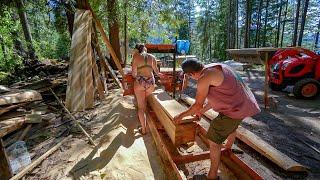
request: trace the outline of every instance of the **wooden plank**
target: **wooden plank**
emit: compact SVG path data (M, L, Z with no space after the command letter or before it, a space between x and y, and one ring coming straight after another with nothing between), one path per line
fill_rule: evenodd
M239 139L257 151L262 155L264 156L276 164L280 167L287 171L298 172L302 172L307 171L307 168L300 164L278 150L274 148L274 147L267 143L259 137L242 127L237 128L237 138Z
M5 94L1 95L0 96L0 105L9 105L19 103L29 102L33 101L42 100L41 94L39 92L32 90L19 90L19 92L15 92L11 93L9 92Z
M298 171L302 172L307 170L307 168L295 161L286 155L282 153L266 142L248 130L240 126L239 126L236 132L236 136L237 138L245 143L270 160L276 164L280 167L287 171L294 171L298 172ZM219 114L211 109L204 113L204 114L208 119L212 120ZM182 100L183 100L189 105L193 104L195 100L192 98L185 96L183 96Z
M10 166L8 158L6 153L5 148L3 144L2 138L0 138L0 175L1 179L6 180L10 179L11 176L12 178L12 174L10 170Z
M156 90L155 92L148 97L148 103L155 113L157 117L163 126L174 145L178 146L178 145L193 141L194 141L195 137L196 122L190 122L177 125L172 121L174 113L178 113L184 111L182 110L187 109L171 98L167 93L162 90ZM172 104L176 104L173 107ZM188 121L190 120L189 118Z
M148 125L151 133L155 142L156 146L162 161L163 162L165 171L168 179L178 180L182 180L183 179L176 165L172 159L172 157L166 146L163 141L156 127L155 120L150 114L149 112L146 113Z
M99 98L102 100L105 99L104 88L102 84L102 83L99 72L98 73L98 68L96 63L93 57L92 61L93 69L92 69L94 81L95 83L95 85L99 94Z
M207 159L210 159L210 151L206 151L202 152L195 154L182 155L174 157L173 156L173 161L177 164L183 164L192 162L199 161Z
M0 111L0 115L1 115L12 110L25 105L28 103L20 103L18 104L17 104L5 107L1 107Z
M72 40L70 53L70 57L68 78L66 98L66 104L67 108L71 111L82 111L88 108L92 108L94 103L93 79L92 78L92 48L91 43L92 21L92 16L90 11L81 10L77 10L75 16L74 27L74 31L72 36Z
M70 139L71 139L72 135L69 136L65 138L57 144L50 149L45 153L37 159L27 166L21 171L10 179L11 180L18 180L25 176L28 173L33 169L38 166L41 162L54 152L64 143Z
M96 51L100 59L100 62L102 66L105 70L108 70L111 74L111 76L115 81L120 88L122 88L122 85L115 73L111 66L104 56L103 56L100 45L98 41L96 36L94 36L94 42L93 44ZM96 30L95 31L96 33Z
M102 25L95 14L91 7L89 6L90 11L91 11L94 18L94 21L102 37L102 39L104 42L108 50L111 55L113 60L115 63L117 67L120 72L121 75L124 76L124 73L120 62L112 47L104 30Z

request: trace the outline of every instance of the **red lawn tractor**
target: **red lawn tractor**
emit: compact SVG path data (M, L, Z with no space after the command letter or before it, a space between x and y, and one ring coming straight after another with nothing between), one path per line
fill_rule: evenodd
M294 85L293 94L298 98L310 99L314 98L319 94L320 90L320 56L313 52L306 49L300 48L290 48L288 49L282 49L277 51L274 55L269 61L269 65L270 69L268 69L269 85L272 90L281 90L288 86Z

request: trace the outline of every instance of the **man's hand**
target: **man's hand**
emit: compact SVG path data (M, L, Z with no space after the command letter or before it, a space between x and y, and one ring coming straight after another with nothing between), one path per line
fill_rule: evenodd
M178 115L173 118L173 122L176 124L181 124L182 120L182 117L179 115Z

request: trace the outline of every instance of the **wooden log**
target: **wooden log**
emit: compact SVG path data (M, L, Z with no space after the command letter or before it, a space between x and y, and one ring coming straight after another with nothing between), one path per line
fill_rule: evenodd
M239 126L236 132L236 137L243 142L273 162L283 169L287 171L302 172L307 171L306 167L293 160L289 157L278 150L263 140L259 137L248 130L240 126ZM204 113L204 114L208 119L212 120L219 114L211 109ZM194 103L194 99L189 97L184 96L182 99L183 100L190 105Z
M92 79L92 48L91 43L92 23L92 15L90 11L81 10L77 10L75 15L74 28L71 45L70 56L69 68L67 89L66 98L66 105L68 109L72 112L77 111L82 111L89 108L92 108L94 104L93 77Z
M10 179L11 176L12 178L12 172L11 174L10 167L9 160L8 160L4 145L3 144L2 138L0 138L0 175L1 179L6 180Z
M175 163L173 162L172 157L166 146L163 141L156 127L155 120L149 113L146 113L148 125L151 133L155 142L157 149L158 153L159 152L162 162L163 162L165 171L167 175L168 179L178 180L182 180L182 179L181 175Z
M69 136L65 138L60 142L50 149L44 154L27 166L21 171L10 179L11 180L16 180L20 179L26 175L28 173L34 168L38 166L41 162L54 152L64 143L68 140L71 139L72 135Z
M30 114L25 116L13 118L1 121L0 124L0 137L2 137L20 128L26 123L37 123L41 122L41 115L35 114Z
M195 135L196 123L194 122L190 122L177 125L172 121L173 117L177 114L185 110L186 108L171 98L167 93L162 90L156 90L155 92L148 97L148 103L155 113L157 117L163 126L171 140L172 140L173 144L177 146L185 143L190 142L195 140Z
M11 93L9 92L5 94L1 95L0 96L0 105L8 105L20 103L29 102L40 100L42 100L41 94L39 92L32 90L19 90L19 92L15 92Z
M27 133L28 133L32 126L32 124L29 124L23 131L19 138L18 139L19 141L23 141Z
M14 109L18 108L22 106L24 106L28 103L21 103L17 104L5 107L1 107L0 111L0 115L1 115Z

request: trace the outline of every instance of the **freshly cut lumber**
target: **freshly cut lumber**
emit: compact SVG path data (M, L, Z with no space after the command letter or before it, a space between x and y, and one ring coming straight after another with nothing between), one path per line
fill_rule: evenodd
M8 105L20 103L29 102L33 101L42 100L41 94L39 92L32 90L18 90L18 92L9 93L11 92L9 92L5 94L0 95L0 105Z
M174 116L183 111L187 109L184 107L175 100L170 97L167 93L160 89L158 90L157 90L148 97L148 103L152 109L163 126L168 135L173 143L173 144L177 146L185 143L190 142L195 140L196 124L195 122L190 122L190 119L186 120L189 122L182 122L182 124L175 124L172 120Z
M78 111L83 111L86 109L92 108L94 104L94 92L92 70L92 48L91 44L92 38L91 39L93 21L91 12L88 10L77 10L75 14L74 27L72 38L70 54L70 58L68 78L66 98L66 106L71 112Z
M157 149L157 150L159 153L162 161L164 165L164 169L169 179L180 180L182 180L182 177L176 165L172 159L172 156L168 150L159 133L157 129L157 127L155 123L155 119L152 117L150 113L146 113L148 125L151 133L155 142Z
M64 143L68 140L71 139L72 135L69 136L65 138L60 142L50 149L44 154L27 166L21 171L10 179L11 180L16 180L20 179L24 176L34 168L40 164L41 162L55 151Z
M272 146L256 135L248 130L240 126L239 126L236 132L236 137L240 140L254 149L262 155L264 156L276 164L283 169L287 171L292 171L296 172L307 171L307 168L304 166L295 161ZM211 109L204 113L204 114L208 119L212 120L219 114ZM190 105L194 103L195 101L194 99L186 96L183 96L182 100L183 100Z
M12 174L10 170L9 162L5 149L2 139L1 137L0 140L0 175L1 179L6 180L8 180L11 176L12 178Z
M237 128L237 135L236 137L245 143L276 164L285 170L288 171L296 172L307 171L306 167L293 160L289 157L278 150L274 148L274 147L267 143L259 137L242 127Z

